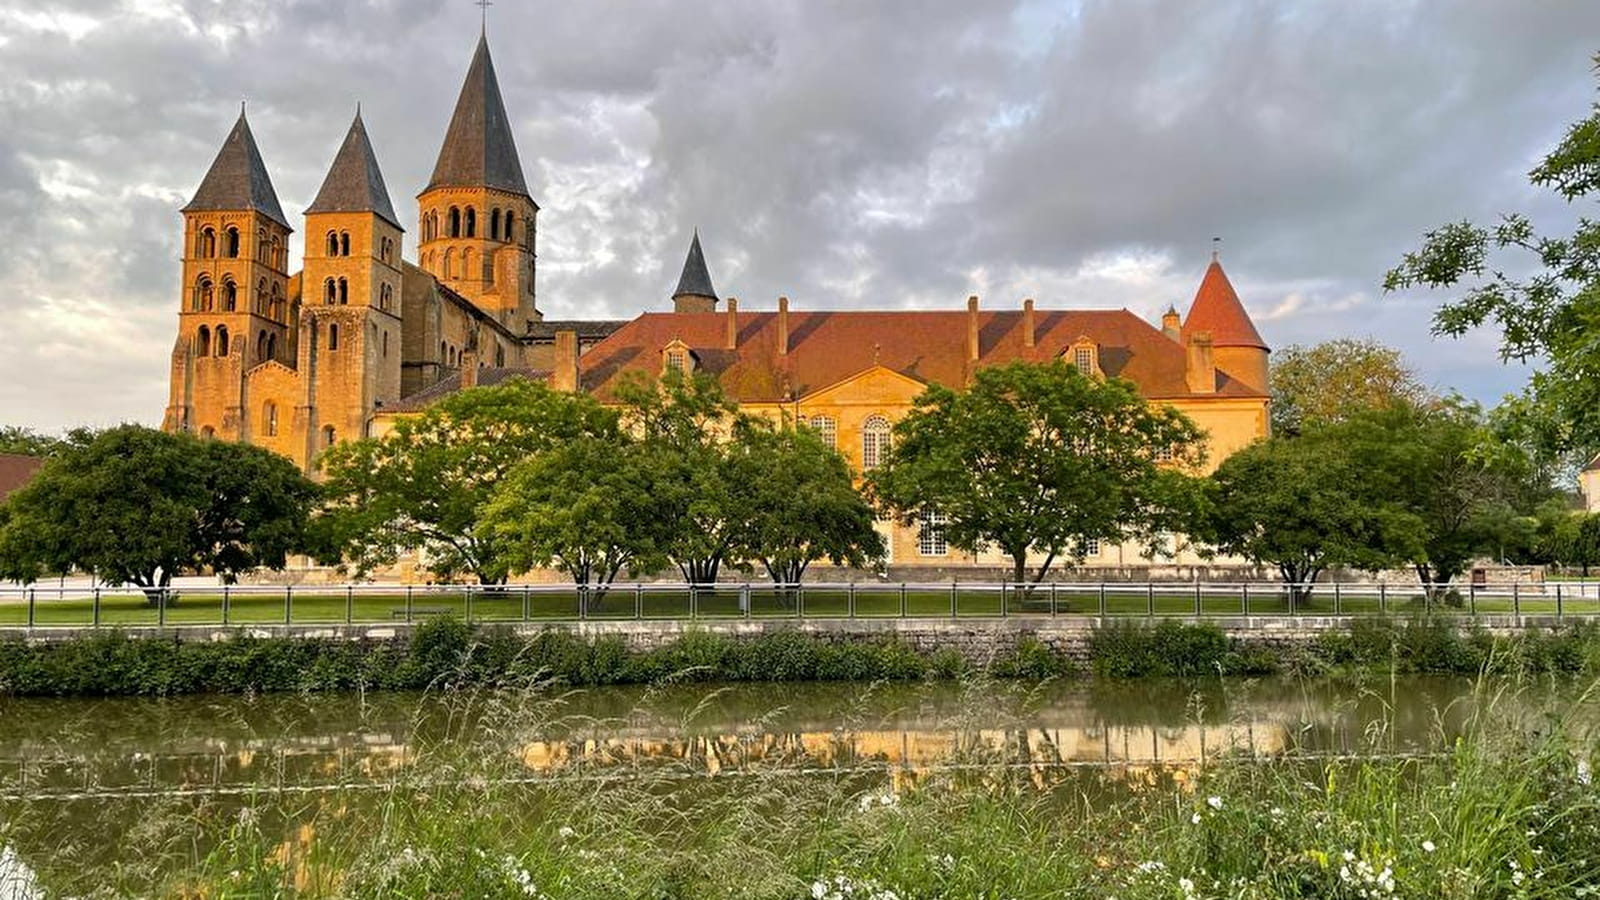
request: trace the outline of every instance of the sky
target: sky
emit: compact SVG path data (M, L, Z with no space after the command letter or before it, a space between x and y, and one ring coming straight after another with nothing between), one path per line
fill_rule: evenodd
M488 36L530 188L539 205L539 305L550 318L623 318L667 307L693 228L699 228L716 288L748 309L771 309L782 294L798 309L960 309L972 293L988 308L1125 307L1153 320L1169 304L1187 308L1218 236L1224 265L1265 339L1276 348L1340 337L1371 337L1400 348L1428 383L1490 402L1523 384L1528 370L1500 364L1494 332L1435 340L1429 320L1442 295L1382 293L1382 274L1438 224L1520 210L1555 232L1587 213L1528 185L1525 173L1595 101L1600 4L1587 0L1207 0L782 0L499 1L488 9ZM244 102L284 210L298 226L359 104L401 219L412 224L482 23L473 0L0 0L0 423L44 429L161 420L179 308L180 216Z

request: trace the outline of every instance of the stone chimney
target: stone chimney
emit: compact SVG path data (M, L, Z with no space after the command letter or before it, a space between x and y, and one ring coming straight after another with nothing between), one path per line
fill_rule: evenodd
M477 350L469 350L462 351L459 358L460 384L461 389L469 389L477 386L479 373L478 356Z
M1161 322L1162 332L1170 339L1181 342L1181 318L1174 306L1169 305L1167 311L1162 315Z
M578 343L576 331L571 330L561 330L554 333L554 361L551 385L554 389L574 394L578 388Z
M967 302L967 337L966 358L970 361L976 361L980 354L979 327L979 298L975 295L970 295Z
M1026 298L1023 304L1023 316L1022 323L1024 348L1033 348L1036 343L1034 298Z
M1214 359L1212 335L1208 332L1197 332L1190 335L1187 347L1186 379L1189 390L1193 393L1214 393L1216 388L1216 371Z
M729 296L726 301L726 326L725 349L732 350L737 349L738 339L738 303L735 297Z
M780 357L786 356L789 350L789 334L788 311L789 302L787 296L779 296L778 301L777 324L777 352Z

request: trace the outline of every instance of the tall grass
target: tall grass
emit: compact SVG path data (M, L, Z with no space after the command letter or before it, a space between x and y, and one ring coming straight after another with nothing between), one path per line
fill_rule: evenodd
M877 765L802 775L760 769L714 778L686 765L525 783L524 750L569 712L567 689L532 678L514 689L439 688L451 708L443 733L416 747L398 782L376 791L340 790L305 796L267 792L234 804L212 800L151 802L124 843L107 856L96 834L76 844L44 846L50 812L23 807L0 833L37 867L48 896L331 897L769 898L1298 897L1580 897L1600 880L1600 793L1589 775L1596 760L1593 689L1575 701L1549 706L1512 680L1484 679L1464 730L1453 741L1441 725L1433 752L1415 753L1397 741L1387 715L1368 723L1364 753L1347 759L1234 757L1189 769L1049 769L1018 767L980 746L957 755L958 766L913 770ZM981 676L970 676L968 705L979 708L994 689Z

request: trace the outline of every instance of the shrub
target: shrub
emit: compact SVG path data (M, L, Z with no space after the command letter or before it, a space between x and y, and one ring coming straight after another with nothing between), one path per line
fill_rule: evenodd
M1229 639L1217 626L1207 623L1190 625L1173 620L1164 620L1153 627L1135 622L1126 622L1102 626L1092 633L1090 647L1091 667L1096 674L1109 677L1186 676L1218 674L1224 671L1230 649Z

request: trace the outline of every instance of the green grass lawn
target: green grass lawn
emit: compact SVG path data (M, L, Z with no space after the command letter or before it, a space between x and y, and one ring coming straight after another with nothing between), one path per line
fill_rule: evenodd
M38 626L197 624L313 624L401 622L448 614L475 622L558 621L580 618L577 592L545 589L484 591L442 587L368 589L311 588L265 592L255 589L183 591L163 615L137 594L103 594L97 605L92 596L72 595L60 600L55 591L39 588L33 607L33 623ZM1028 594L1011 587L1003 595L997 588L901 586L873 583L851 590L833 587L785 591L754 583L748 588L750 618L841 618L1046 616L1050 615L1175 616L1290 615L1287 592L1272 585L1252 585L1247 592L1236 586L1173 586L1107 585L1104 590L1079 585L1043 586ZM625 586L591 594L586 617L594 619L745 618L740 585L725 585L692 598L687 590ZM1295 604L1294 615L1404 615L1425 610L1420 592L1390 591L1381 606L1376 595L1351 595L1323 585L1308 602ZM1429 605L1431 611L1448 614L1495 613L1555 614L1558 605L1554 592L1522 592L1514 601L1509 592L1468 594L1461 607ZM0 625L27 625L29 612L25 596L9 591L0 597ZM1600 598L1563 596L1562 611L1569 615L1600 614Z

